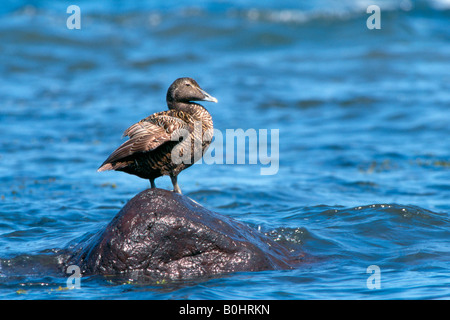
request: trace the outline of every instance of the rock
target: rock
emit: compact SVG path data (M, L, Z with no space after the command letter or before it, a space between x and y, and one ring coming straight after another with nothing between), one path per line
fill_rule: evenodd
M294 268L303 254L292 257L288 250L261 233L242 223L204 208L186 196L160 189L147 189L130 200L107 226L73 255L70 263L78 265L84 274L124 274L135 277L147 277L159 279L183 279L241 271L252 271Z

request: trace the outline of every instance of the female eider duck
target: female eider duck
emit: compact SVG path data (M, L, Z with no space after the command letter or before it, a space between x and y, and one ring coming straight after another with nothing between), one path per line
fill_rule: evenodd
M150 180L151 188L155 188L155 179L164 175L169 175L176 193L182 194L177 182L177 177L180 172L199 160L210 144L213 136L213 122L210 113L201 105L192 101L206 101L217 102L217 99L202 90L196 81L190 78L179 78L172 83L167 92L166 100L169 110L153 114L131 126L122 135L130 138L116 149L105 161L97 171L104 171L111 170L122 171ZM199 156L199 149L203 152Z

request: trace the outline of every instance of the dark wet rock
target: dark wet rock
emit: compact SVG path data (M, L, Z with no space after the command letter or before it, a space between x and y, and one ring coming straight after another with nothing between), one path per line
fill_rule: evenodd
M186 196L160 189L147 189L137 195L127 203L106 228L79 248L71 258L69 263L78 265L84 274L123 274L163 279L182 279L241 271L255 271L293 268L301 260L302 254L297 252L294 257L288 250L261 233L242 223L204 208Z

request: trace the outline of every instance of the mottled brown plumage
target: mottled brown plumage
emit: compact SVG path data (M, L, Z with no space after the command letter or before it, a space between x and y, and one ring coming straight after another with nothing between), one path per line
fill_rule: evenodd
M206 101L217 102L216 98L212 97L200 88L196 81L190 78L179 78L169 87L166 98L169 110L153 114L128 128L123 135L130 138L116 149L105 161L97 171L115 170L122 171L150 180L151 188L155 187L154 179L167 174L171 177L175 192L182 193L177 183L177 176L180 172L198 161L209 146L213 135L213 124L211 114L202 106L191 101Z

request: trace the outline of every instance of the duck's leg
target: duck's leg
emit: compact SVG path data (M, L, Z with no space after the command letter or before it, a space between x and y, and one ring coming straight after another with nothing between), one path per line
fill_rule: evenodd
M170 176L174 189L172 190L176 193L182 194L180 187L178 185L177 180L177 176L172 176L172 175Z
M149 179L151 186L151 188L156 188L155 181L154 177L153 179Z

